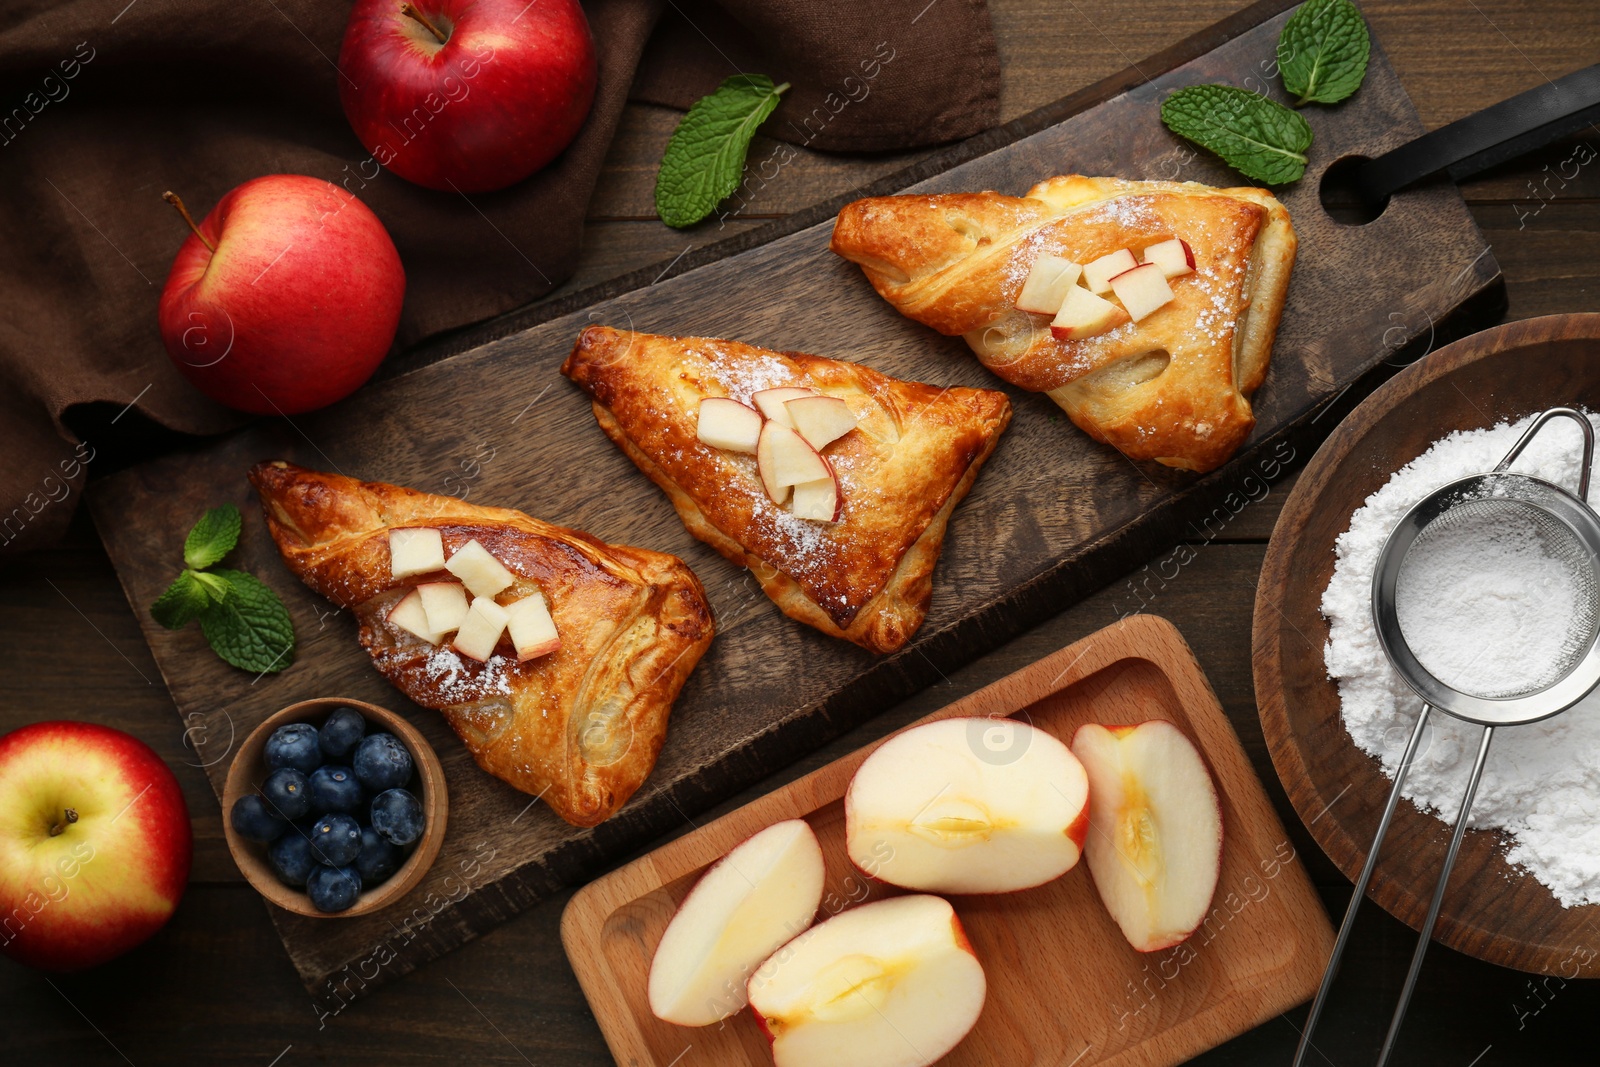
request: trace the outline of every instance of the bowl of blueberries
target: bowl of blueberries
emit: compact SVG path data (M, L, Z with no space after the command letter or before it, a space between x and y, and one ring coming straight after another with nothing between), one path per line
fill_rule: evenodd
M250 884L271 901L291 912L312 917L348 917L370 913L402 897L422 879L441 848L448 810L442 765L421 734L399 715L372 704L341 697L301 701L270 716L244 740L230 768L223 795L224 828L229 850Z

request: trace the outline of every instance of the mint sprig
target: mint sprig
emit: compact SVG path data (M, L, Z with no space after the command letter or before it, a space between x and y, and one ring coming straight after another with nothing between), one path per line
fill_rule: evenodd
M238 570L213 569L236 545L242 526L242 515L232 504L208 510L186 536L183 552L185 568L149 609L153 618L165 628L177 630L198 619L205 638L220 658L237 668L257 673L278 672L293 663L296 645L291 617L276 593L254 576Z
M739 74L727 79L712 93L697 101L680 122L668 142L657 177L654 195L658 215L669 227L684 228L704 219L738 187L750 142L757 128L773 113L789 83L775 86L768 76Z
M1308 0L1286 22L1277 46L1277 59L1285 89L1297 97L1297 105L1312 102L1330 104L1345 100L1358 89L1364 78L1370 54L1370 36L1364 18L1350 0Z
M1183 88L1166 97L1161 108L1162 121L1174 132L1208 149L1244 175L1272 186L1294 182L1303 175L1307 161L1305 153L1313 141L1312 129L1300 114L1262 95L1236 87L1220 85L1200 85Z

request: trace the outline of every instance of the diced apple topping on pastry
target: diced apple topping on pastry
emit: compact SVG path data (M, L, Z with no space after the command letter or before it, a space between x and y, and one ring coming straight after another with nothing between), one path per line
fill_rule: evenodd
M520 663L544 656L559 650L561 643L557 629L542 594L536 592L507 606L508 618L507 628Z
M1053 316L1059 311L1071 288L1075 287L1084 270L1081 265L1052 254L1042 254L1034 262L1016 302L1016 307L1022 311Z
M385 619L390 623L432 644L438 644L445 634L433 630L428 624L426 612L422 604L421 594L417 589L413 589L390 609Z
M464 589L460 584L453 582L435 582L418 585L416 591L425 614L427 628L435 633L442 635L455 631L461 626L469 610L469 603Z
M813 448L819 450L848 433L856 427L858 420L844 401L833 396L810 395L791 399L784 404L792 426Z
M394 529L389 532L389 540L392 576L397 579L434 572L446 568L440 531L434 528L420 527Z
M444 566L454 575L478 598L492 598L512 584L515 577L474 538L454 552Z
M1110 280L1119 274L1136 267L1138 263L1130 250L1124 248L1094 260L1083 267L1083 282L1090 292L1097 294L1103 294L1111 290Z
M1131 320L1128 312L1114 303L1083 288L1075 286L1069 290L1065 300L1050 326L1052 335L1058 340L1076 340L1096 336Z
M790 429L795 428L786 406L787 402L804 396L817 395L817 390L803 387L781 387L761 390L753 394L751 400L766 418Z
M759 411L730 398L710 397L702 400L699 405L696 433L700 441L711 446L736 452L755 454L764 418Z
M1173 292L1161 267L1153 263L1144 263L1111 279L1112 290L1132 320L1137 323L1173 299Z
M836 522L840 516L840 497L836 478L831 474L826 478L796 484L793 488L791 511L796 517L815 521Z
M1195 268L1195 261L1192 249L1185 241L1179 238L1174 238L1149 246L1144 250L1143 262L1158 265L1167 279L1183 276L1193 272Z
M735 452L756 454L757 472L768 497L776 506L790 505L790 512L798 518L827 522L837 522L842 512L841 489L830 464L821 456L821 450L857 428L858 419L844 400L823 394L813 388L784 386L760 390L751 396L754 408L726 397L708 397L700 401L696 434L701 443Z
M488 597L475 597L453 641L453 648L462 654L481 662L490 659L510 619L507 610Z

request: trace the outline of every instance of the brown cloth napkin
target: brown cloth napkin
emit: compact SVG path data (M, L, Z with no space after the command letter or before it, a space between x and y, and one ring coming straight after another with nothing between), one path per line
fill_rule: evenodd
M200 216L235 184L266 173L300 173L340 182L375 211L398 246L409 282L396 346L505 312L551 291L574 270L586 207L631 87L637 99L683 109L732 73L764 73L794 86L762 132L818 149L885 150L949 141L992 126L998 119L999 66L984 0L587 0L584 5L598 46L599 87L591 115L577 140L546 170L507 191L470 197L425 190L376 170L339 110L335 65L349 5L298 0L19 0L0 19L0 294L0 555L50 542L65 529L91 462L115 450L124 419L193 434L217 433L244 420L200 395L171 367L156 328L159 292L186 229L160 195L171 188ZM96 433L80 441L70 427L93 404Z

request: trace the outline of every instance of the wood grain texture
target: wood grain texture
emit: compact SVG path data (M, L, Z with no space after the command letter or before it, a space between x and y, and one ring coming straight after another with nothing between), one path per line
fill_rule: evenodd
M441 755L459 819L431 873L395 912L330 924L273 913L307 985L340 1003L455 946L805 752L899 698L939 679L942 667L975 657L1194 531L1223 528L1296 454L1290 434L1397 346L1463 304L1492 304L1499 272L1455 189L1441 185L1398 196L1381 219L1365 227L1340 226L1319 207L1320 171L1346 153L1374 154L1422 130L1381 50L1354 100L1318 116L1321 154L1305 180L1283 193L1302 242L1272 371L1256 397L1258 431L1233 463L1203 478L1135 464L1077 434L1045 398L1011 390L1016 416L998 451L951 522L928 619L912 646L883 660L788 622L755 589L754 581L688 535L665 500L594 427L584 396L555 373L576 332L591 322L716 336L864 361L899 378L995 388L959 339L941 338L889 310L850 266L827 252L828 221L365 388L348 402L310 417L262 422L226 439L145 464L98 483L90 502L131 604L146 606L168 581L179 537L203 508L231 499L250 515L235 559L283 594L303 643L294 669L255 682L212 658L195 630L168 633L146 619L143 628L179 707L218 728L246 728L293 700L339 693L402 709ZM517 509L616 541L676 553L701 576L719 621L719 638L682 693L655 773L628 808L599 828L578 831L477 769L438 718L399 702L356 649L353 623L294 582L276 561L241 475L257 459L274 458ZM1110 100L1077 97L1003 133L1013 141L918 182L913 189L1025 189L1040 177L1067 170L1229 183L1229 172L1175 140L1158 122L1158 99L1174 86L1224 77L1241 80L1271 53L1284 15L1247 29L1250 20L1283 5L1272 0L1199 41L1227 42L1149 82L1153 60L1102 85ZM772 670L785 662L805 662L805 672ZM1166 52L1177 63L1200 46Z
M1391 784L1376 760L1355 747L1342 722L1337 685L1328 678L1323 656L1329 628L1318 607L1334 566L1333 542L1348 527L1351 514L1398 469L1452 430L1487 427L1558 405L1600 407L1600 314L1555 316L1507 324L1453 344L1389 381L1345 420L1309 464L1283 510L1262 570L1255 608L1254 645L1256 688L1265 739L1288 796L1323 848L1352 880L1364 861ZM1543 885L1505 861L1505 838L1498 832L1471 830L1466 834L1434 936L1448 946L1503 966L1566 978L1600 976L1600 960L1589 945L1600 906L1563 908ZM1401 801L1368 892L1381 906L1414 928L1421 927L1450 835L1449 824Z
M976 1027L941 1063L1014 1067L1063 1064L1170 1067L1272 1017L1313 993L1334 935L1305 872L1205 677L1173 625L1147 614L1116 623L912 724L957 716L1020 718L1068 743L1084 723L1135 724L1155 717L1172 722L1194 741L1210 767L1223 807L1222 871L1207 919L1186 944L1146 956L1131 949L1102 905L1084 865L1041 887L1018 893L952 898L989 981L988 1000ZM724 1026L688 1029L661 1022L649 1010L646 985L654 950L675 910L708 866L746 838L782 819L805 818L816 832L827 866L823 913L899 892L855 874L845 852L843 798L851 777L877 744L852 753L585 886L568 905L561 925L565 948L618 1064L635 1067L669 1062L689 1041L697 1064L762 1066L770 1061L766 1043L750 1012L740 1012Z

